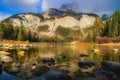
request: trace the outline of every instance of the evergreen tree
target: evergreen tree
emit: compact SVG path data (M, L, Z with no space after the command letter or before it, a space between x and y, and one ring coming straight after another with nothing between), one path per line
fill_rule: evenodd
M104 31L103 35L104 33L104 36L113 37L120 36L120 11L118 10L115 12L114 12L112 16L110 17L112 18L107 19L106 23L105 24Z
M3 23L1 27L2 33L2 37L5 39L14 39L14 35L13 37L14 31L13 26L9 23Z
M112 30L112 37L118 36L118 19L119 11L116 11L112 16L112 22L111 26Z

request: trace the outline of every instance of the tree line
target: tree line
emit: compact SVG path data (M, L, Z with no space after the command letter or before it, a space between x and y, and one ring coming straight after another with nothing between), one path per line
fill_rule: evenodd
M107 19L106 23L105 24L104 31L102 35L102 36L113 37L120 36L120 10L116 10L118 11L115 11L111 17Z
M11 24L7 22L0 22L0 38L3 39L14 40L25 41L29 40L27 41L38 41L38 37L35 32L33 32L35 33L31 32L31 30L24 27L15 27Z
M110 39L117 39L117 41L118 41L120 41L120 40L119 40L118 39L119 36L120 38L120 10L118 10L114 12L110 18L109 16L105 22L104 22L98 17L97 16L94 22L94 25L90 27L86 28L86 31L88 34L86 38L86 41L89 42L98 42L103 39L105 39L103 40L109 39L110 42Z

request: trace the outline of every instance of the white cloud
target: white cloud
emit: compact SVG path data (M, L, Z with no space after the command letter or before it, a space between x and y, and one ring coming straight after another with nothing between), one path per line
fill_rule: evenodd
M10 14L5 15L5 14L0 13L0 21L5 19L11 16Z
M60 8L62 4L75 2L75 0L43 0L42 3L42 9L45 10L49 8Z
M119 0L43 0L42 5L42 9L45 10L49 8L60 8L61 5L68 3L73 3L74 2L78 3L79 7L79 11L85 13L96 13L101 15L101 14L106 12L106 14L108 14L112 13L112 9L113 11L116 7L115 6L116 4L114 3L117 3L119 1L120 2Z
M37 3L41 0L20 0L21 3L30 4L28 5L32 5L39 4Z
M14 3L25 4L29 5L33 5L38 4L39 1L42 1L40 0L4 0L2 1L6 4L11 4L12 2L14 6Z

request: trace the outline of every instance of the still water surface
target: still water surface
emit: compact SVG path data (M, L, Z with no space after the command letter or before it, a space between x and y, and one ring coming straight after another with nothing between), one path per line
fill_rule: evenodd
M36 76L33 76L29 78L29 76L31 76L30 72L32 67L32 64L43 64L42 61L42 59L46 59L51 58L55 60L55 65L51 66L50 67L51 71L55 66L59 66L60 69L68 70L72 71L68 74L73 77L73 75L75 72L79 74L81 74L77 71L83 72L87 71L85 70L83 70L78 67L77 63L83 61L92 61L97 62L95 66L96 67L100 67L101 65L99 64L103 61L109 60L110 61L120 62L120 47L119 45L102 45L88 44L80 43L76 44L62 43L57 44L55 43L35 43L34 42L33 47L26 49L11 49L5 50L9 52L10 52L12 57L17 61L14 62L19 63L23 64L22 65L22 68L20 73L11 73L10 70L12 68L6 67L4 67L9 69L3 69L2 74L0 76L0 80L26 80L25 75L23 74L27 74L28 78L28 80L43 80L39 77L41 76L34 77ZM25 55L24 56L20 56L17 54L21 51L25 51ZM81 54L85 54L89 56L87 57L80 57ZM99 49L99 51L97 52L93 52L92 50L94 49ZM62 65L64 64L68 64L68 62L70 66L68 67ZM117 52L116 52L112 49L118 49L119 51ZM89 71L91 71L92 70L87 70ZM11 65L10 63L9 65Z

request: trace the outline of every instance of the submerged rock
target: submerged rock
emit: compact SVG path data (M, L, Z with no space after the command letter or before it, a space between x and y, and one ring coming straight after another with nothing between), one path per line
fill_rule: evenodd
M33 76L31 72L26 72L24 73L25 79L25 80L28 79L28 80L32 78Z
M89 57L89 55L85 54L81 54L80 57Z
M10 73L15 74L20 72L21 71L21 67L23 67L18 63L11 63L13 64L8 64L9 66L4 67L4 71L7 71L5 72Z
M13 62L13 58L12 58L9 56L4 56L1 58L1 62L6 63L8 63Z
M49 67L48 67L44 65L36 65L32 70L32 74L36 76L39 76L46 72L50 71Z
M1 58L10 54L9 52L4 51L0 51L0 58Z
M93 70L94 75L95 75L98 80L116 80L117 78L113 72L111 72L105 71L99 68L97 68Z
M95 62L78 62L78 66L81 68L86 69L90 68L95 65Z
M120 62L116 62L108 61L103 61L105 62L101 62L103 63L101 64L103 69L106 70L114 72L114 73L120 77Z
M50 71L44 74L39 78L42 80L69 80L69 77L67 76L68 75L60 71Z
M20 68L23 66L19 63L13 63L11 66L11 72L14 73L20 72Z
M50 67L50 65L54 65L55 64L55 60L52 58L48 59L42 59L42 62L45 63L47 63Z

